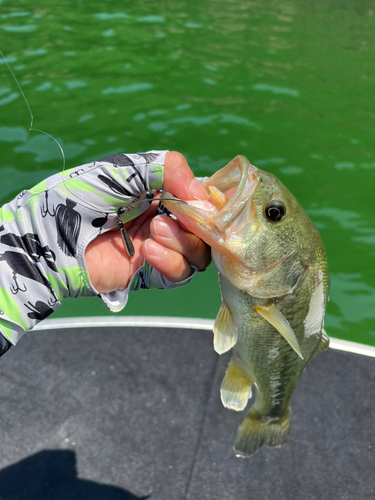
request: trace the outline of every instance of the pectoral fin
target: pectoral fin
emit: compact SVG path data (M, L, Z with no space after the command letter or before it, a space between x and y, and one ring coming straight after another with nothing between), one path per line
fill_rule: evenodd
M223 301L220 308L217 316L215 322L213 330L214 332L214 347L215 351L219 354L223 354L229 350L236 344L237 340L237 329L235 324L230 310L227 304Z
M273 303L269 306L254 306L254 309L265 319L273 326L277 329L280 334L284 337L296 353L304 360L299 344L294 332L289 323L280 311L276 307Z

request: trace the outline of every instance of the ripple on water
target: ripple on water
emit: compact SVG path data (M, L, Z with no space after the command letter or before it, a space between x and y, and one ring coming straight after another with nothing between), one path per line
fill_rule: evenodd
M253 90L271 92L275 94L279 94L291 96L295 97L299 97L300 93L296 90L288 88L280 87L264 83L259 83L252 86Z
M20 32L31 32L35 30L36 30L37 27L38 26L29 24L29 25L18 26L14 26L4 25L0 26L2 29L8 32L13 32L17 33Z
M21 145L15 148L13 152L20 153L30 153L34 155L34 162L41 163L62 158L61 152L57 144L54 143L51 138L48 137L43 134L39 134L31 137ZM87 149L86 146L74 143L64 144L61 139L55 138L60 144L64 152L66 159L74 158L78 156Z
M88 84L85 82L81 80L69 80L71 81L66 81L65 84L69 91L70 90L71 90L79 88L87 87Z
M40 48L38 49L25 51L24 53L26 56L43 55L47 53L47 50L42 48Z
M93 114L84 114L86 115L82 115L78 120L78 123L83 123L91 119L96 115Z
M92 14L94 18L98 18L96 19L107 21L105 20L110 20L122 18L129 18L130 16L123 12L117 12L115 13L96 13Z
M331 276L330 298L340 312L340 316L327 314L325 323L327 328L341 328L345 329L343 322L359 323L364 320L375 318L375 288L369 285L363 281L363 276L359 273L352 274L340 273Z
M367 245L375 245L375 228L368 226L367 221L363 220L360 214L353 211L343 210L337 208L324 207L320 208L307 210L308 214L313 217L317 217L324 216L333 219L342 229L349 230L355 235L350 238L353 241L363 243Z
M297 175L303 173L304 169L302 167L294 166L286 166L281 168L280 167L280 172L285 175Z
M52 88L52 83L48 81L45 82L37 87L36 88L37 91L44 91L49 89Z
M27 140L28 134L27 130L25 128L18 126L14 127L6 126L0 126L0 142L5 142L9 143L16 142L24 142Z
M102 93L103 95L116 94L123 94L136 92L149 89L153 87L153 84L145 82L140 82L136 83L127 84L117 87L109 87L103 90Z
M6 57L4 56L0 58L0 65L4 64L8 64L13 63L17 61L17 58L15 57Z
M149 129L156 132L161 132L167 129L172 125L185 124L192 124L196 126L202 126L214 123L219 124L234 124L259 129L260 127L255 123L247 119L233 114L221 113L222 114L217 114L205 116L186 116L179 118L163 121L152 122L147 125ZM164 135L168 135L166 131Z
M218 67L213 65L206 64L204 67L206 67L204 68L210 71L216 71L214 72L218 71Z
M183 103L183 104L178 105L174 108L177 110L185 110L191 108L191 104L187 103Z
M334 164L334 168L338 170L350 170L354 169L354 163L346 161L344 162L337 162Z
M165 21L165 17L164 16L154 15L147 15L149 16L144 16L137 18L138 23L139 22L154 23L161 23Z
M188 22L188 23L185 24L185 27L192 29L194 29L201 28L202 26L201 24Z
M137 113L137 114L133 116L133 121L141 121L145 119L146 118L146 114L142 112L141 113Z
M255 128L259 130L261 127L256 123L246 118L237 115L226 113L221 113L219 114L215 114L202 117L193 116L189 116L172 120L170 121L176 123L185 123L189 122L198 125L203 125L217 121L219 123L227 123L239 125L243 125L249 127Z
M286 162L286 159L279 157L271 157L269 158L261 159L257 159L253 161L253 163L254 165L259 167L267 165L274 165L281 164Z
M148 113L149 116L156 116L168 114L168 111L164 109L154 109L149 112Z
M332 166L337 170L354 170L356 167L354 163L352 162L346 161L342 161L344 162L337 162ZM375 162L364 162L359 164L360 169L369 170L375 169Z
M1 15L0 17L3 18L20 17L25 17L30 15L30 12L11 12L13 13L5 14Z
M29 188L47 177L53 175L57 171L48 169L28 171L24 171L16 169L12 167L5 167L1 169L2 182L1 180L1 200L6 200L9 195L14 195L15 191L19 191L23 188ZM17 179L17 183L15 183L14 179Z
M15 100L19 97L18 93L14 92L1 99L0 100L0 106L5 105Z

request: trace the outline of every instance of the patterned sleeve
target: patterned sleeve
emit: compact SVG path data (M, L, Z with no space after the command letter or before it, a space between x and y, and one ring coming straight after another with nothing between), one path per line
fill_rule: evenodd
M126 222L137 217L149 207L149 200L155 190L162 189L165 152L151 151L143 154L121 154L74 168L48 178L29 190L23 191L14 200L0 208L0 332L12 344L17 343L24 333L55 311L65 297L94 296L99 295L107 306L114 312L120 311L126 304L129 291L149 287L169 288L186 283L190 278L179 283L171 283L166 280L146 263L136 272L125 291L100 295L90 282L84 258L86 246L98 235L111 229L117 225L118 210L122 209L121 221ZM130 205L137 201L135 207Z

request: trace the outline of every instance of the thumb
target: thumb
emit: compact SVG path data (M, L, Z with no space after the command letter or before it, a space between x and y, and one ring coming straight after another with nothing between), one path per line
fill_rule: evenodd
M188 165L186 160L183 155L177 152L168 152L165 157L164 166L164 190L170 192L177 197L186 200L197 199L204 200L208 198L208 195L205 189L195 177Z

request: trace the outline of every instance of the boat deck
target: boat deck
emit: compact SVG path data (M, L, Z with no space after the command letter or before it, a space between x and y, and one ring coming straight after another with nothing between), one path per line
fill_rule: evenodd
M28 334L0 360L0 500L105 500L129 500L149 498L155 500L261 500L278 498L282 500L374 499L375 492L375 358L332 350L320 355L309 364L292 399L292 427L289 442L281 449L263 448L250 459L236 459L231 450L236 429L245 415L224 409L220 401L219 388L230 354L219 356L212 349L212 333L196 330L152 328L83 328L75 330L41 331Z

